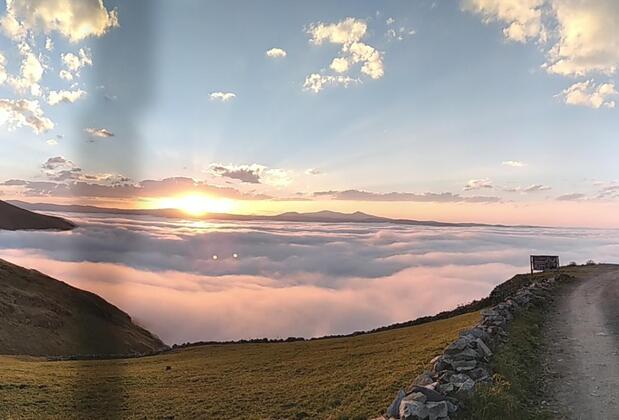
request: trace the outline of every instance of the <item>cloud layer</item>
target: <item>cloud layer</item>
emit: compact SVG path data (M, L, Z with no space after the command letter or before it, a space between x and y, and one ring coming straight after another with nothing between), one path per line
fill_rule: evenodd
M501 198L493 196L464 196L447 192L445 193L424 193L420 194L416 193L399 192L379 193L352 189L341 191L323 191L314 193L313 196L317 198L327 198L337 200L364 201L425 202L447 203L456 202L483 203L499 202Z
M98 293L122 308L169 343L213 339L220 340L257 337L313 336L372 328L437 312L485 295L496 284L519 272L526 271L529 252L558 253L564 261L590 259L610 261L619 259L619 238L616 231L564 229L433 228L379 225L267 223L195 223L166 220L91 216L77 219L81 227L72 233L7 232L0 235L0 257L43 271L75 285Z

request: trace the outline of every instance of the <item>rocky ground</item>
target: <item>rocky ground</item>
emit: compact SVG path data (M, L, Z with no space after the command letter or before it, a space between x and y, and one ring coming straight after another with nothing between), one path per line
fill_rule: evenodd
M544 328L546 377L546 388L549 398L549 406L559 419L573 419L594 420L619 419L619 266L606 266L596 270L589 276L561 289L554 304L550 307L547 321Z

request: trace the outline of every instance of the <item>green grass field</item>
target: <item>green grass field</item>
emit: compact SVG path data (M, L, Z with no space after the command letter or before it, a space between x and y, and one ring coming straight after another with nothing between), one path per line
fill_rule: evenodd
M118 360L50 362L34 358L0 356L0 418L194 418L222 419L227 418L263 419L268 418L313 418L352 419L381 414L393 398L398 388L407 386L413 378L427 367L427 363L463 330L479 322L479 312L411 327L353 337L289 343L215 345L183 349L157 356Z

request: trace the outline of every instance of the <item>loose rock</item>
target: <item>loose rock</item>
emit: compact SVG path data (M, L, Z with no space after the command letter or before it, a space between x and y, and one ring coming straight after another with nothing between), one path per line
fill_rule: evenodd
M410 401L404 400L401 402L399 415L401 419L408 420L426 419L429 415L429 411L426 404L416 401Z
M386 414L387 417L398 417L400 413L400 404L402 400L406 395L405 391L402 389L400 389L396 397L388 408Z

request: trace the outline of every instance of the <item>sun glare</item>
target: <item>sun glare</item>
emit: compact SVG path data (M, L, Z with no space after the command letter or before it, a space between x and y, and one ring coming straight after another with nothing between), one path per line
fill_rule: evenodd
M157 206L161 208L172 208L180 210L189 215L194 216L200 216L209 213L227 213L231 211L236 207L234 201L229 199L215 198L204 195L189 195L179 197L160 199Z

